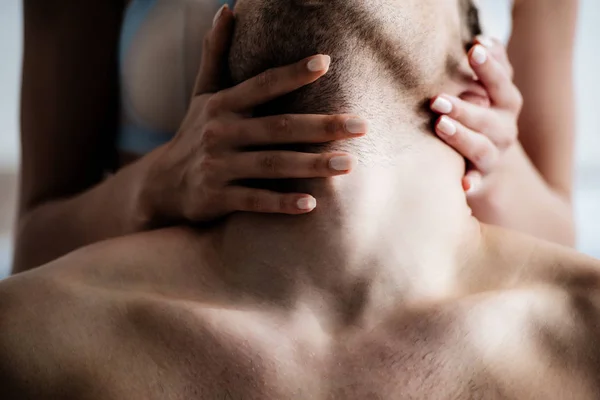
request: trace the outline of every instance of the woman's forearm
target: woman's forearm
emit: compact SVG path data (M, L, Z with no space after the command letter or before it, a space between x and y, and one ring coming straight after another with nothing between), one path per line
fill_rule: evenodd
M13 273L25 271L50 261L80 247L102 240L134 233L148 228L149 220L140 207L141 195L145 172L153 154L149 155L121 170L89 190L69 198L55 199L40 204L22 213L18 222Z
M493 224L527 233L537 237L568 246L575 246L575 233L571 203L556 190L549 186L530 161L520 145L516 145L508 151L501 165L487 186L472 205L475 216L484 222Z

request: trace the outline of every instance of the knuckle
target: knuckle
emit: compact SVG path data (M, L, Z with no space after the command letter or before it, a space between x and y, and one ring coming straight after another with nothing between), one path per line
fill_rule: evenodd
M514 68L510 62L507 66L508 75L511 80L512 81L514 77Z
M513 93L513 106L515 110L515 111L519 113L522 109L524 101L522 93L515 87L513 87L514 92Z
M209 117L213 117L219 114L220 111L222 106L222 96L217 93L210 96L207 100L205 104L205 112Z
M262 171L266 172L275 173L281 172L284 163L283 159L280 155L274 154L267 154L259 157L259 167Z
M282 195L279 195L277 201L277 210L280 211L288 210L290 208L289 206L289 202L286 196Z
M242 207L246 210L259 211L264 211L266 206L264 200L257 194L252 193L247 195L246 195L243 201L243 205Z
M490 79L487 83L488 91L496 93L502 93L503 86L497 77Z
M489 136L490 132L493 132L493 129L497 126L492 122L490 118L487 118L483 117L477 121L478 123L478 129L480 133L484 135Z
M479 165L481 164L485 164L486 161L489 153L489 147L487 146L478 146L478 147L474 149L474 151L472 155L472 160L475 164Z
M499 149L504 150L510 147L516 143L518 135L516 126L512 127L506 131L504 133L495 143Z
M291 132L292 119L290 115L280 115L282 116L275 117L269 127L269 134L273 139L277 138L281 136L288 136Z
M329 157L325 156L318 156L313 158L312 162L309 163L309 170L313 172L313 173L317 173L327 168L324 167L327 165Z
M222 126L215 122L209 122L204 128L200 140L200 150L206 153L210 153L214 151L218 146L222 136Z
M490 144L482 145L475 149L471 161L480 169L484 172L488 171L492 168L495 163L496 159L496 154L494 146Z
M328 137L337 137L341 131L343 126L344 122L341 117L335 116L325 117L323 123L323 129L325 133Z
M219 169L219 164L218 160L214 157L210 156L206 156L202 158L199 164L199 171L201 175L206 177L210 177L214 176Z
M277 82L277 75L274 69L269 69L258 75L257 80L257 84L259 88L268 92L272 91L275 86L276 86Z
M290 212L295 210L295 207L291 204L294 204L294 199L292 196L286 195L279 195L279 197L277 201L278 211Z

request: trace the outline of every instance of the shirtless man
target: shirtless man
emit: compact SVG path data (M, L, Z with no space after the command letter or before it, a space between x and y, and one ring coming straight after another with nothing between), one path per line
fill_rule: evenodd
M285 182L287 190L302 185L319 200L319 207L309 215L295 217L238 213L205 233L188 228L172 228L110 241L80 250L50 264L0 283L0 394L3 399L525 399L600 399L600 264L571 250L479 224L470 214L460 182L466 165L461 157L429 133L422 102L441 91L454 95L481 93L467 67L463 46L472 39L473 13L463 0L293 0L238 0L236 30L230 55L233 77L239 81L262 70L320 52L333 56L329 73L315 84L262 108L259 113L298 112L345 112L371 116L370 135L352 142L362 159L351 175L325 180ZM263 95L280 74L310 74L307 59L292 67L271 71L261 79ZM231 98L226 92L209 100L240 110L248 99ZM226 11L214 29L225 29L233 17ZM315 57L311 66L328 64L328 57ZM267 168L285 168L274 158Z

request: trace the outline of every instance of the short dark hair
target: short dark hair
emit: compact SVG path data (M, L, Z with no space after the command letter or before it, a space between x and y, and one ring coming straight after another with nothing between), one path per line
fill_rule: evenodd
M254 110L257 116L275 115L285 113L335 114L361 111L361 92L354 87L371 79L375 80L370 84L391 86L411 106L421 102L430 94L423 91L433 78L423 73L422 65L429 61L425 58L418 58L419 48L423 42L418 33L431 27L415 25L422 21L405 23L394 38L394 24L376 9L368 9L364 0L238 0L236 7L236 25L229 58L231 77L236 84L270 68L291 64L314 54L328 54L333 58L328 74L312 84ZM480 33L477 11L470 0L456 0L463 22L462 41L471 41L476 34ZM378 71L366 71L364 59L371 59ZM301 149L309 151L319 151L320 146L308 146ZM393 0L380 0L379 4L388 2L393 4ZM382 79L371 78L375 75L386 76ZM373 108L386 106L375 103ZM337 148L348 148L343 144Z

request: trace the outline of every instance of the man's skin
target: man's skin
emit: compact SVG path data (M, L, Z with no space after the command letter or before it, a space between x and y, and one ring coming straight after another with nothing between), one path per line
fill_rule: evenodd
M354 69L344 72L332 64L332 77L348 77L337 82L351 112L371 111L371 134L355 143L364 157L351 176L303 183L318 200L318 208L309 215L288 217L238 213L209 231L199 232L190 228L171 228L109 241L82 249L34 271L15 276L0 284L0 391L6 399L426 399L596 399L600 397L600 263L565 248L480 224L470 214L461 184L465 160L428 132L427 119L420 111L421 100L443 91L458 95L477 90L465 74L450 74L447 65L461 65L463 30L457 1L433 0L405 1L377 0L361 11L381 20L385 36L395 31L391 44L407 45L403 67L413 75L413 85L402 82L402 92L366 47L356 51ZM242 36L255 34L248 24L271 6L272 0L240 0L236 9L238 24L231 57L243 59ZM320 3L299 0L280 7L318 8ZM257 66L240 67L231 71L237 80ZM289 105L312 113L311 105L300 100ZM301 21L307 31L325 26ZM369 84L351 80L352 75L366 77ZM409 32L420 41L406 42ZM340 102L333 93L329 103Z

